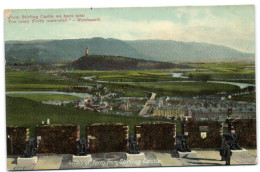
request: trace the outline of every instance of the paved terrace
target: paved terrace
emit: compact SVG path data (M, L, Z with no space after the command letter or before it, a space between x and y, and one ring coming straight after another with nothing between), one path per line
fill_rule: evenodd
M129 167L147 167L170 166L204 166L225 165L225 161L220 161L219 151L213 150L195 150L194 153L188 155L181 158L173 158L169 152L148 151L144 152L144 158L140 160L127 160L126 153L116 153L94 154L91 156L93 160L86 162L72 162L72 155L38 155L38 160L36 164L21 164L17 165L17 157L8 157L7 164L8 170L36 170L59 169L73 169L90 168L94 168ZM233 153L231 160L231 165L245 165L256 164L257 160L256 149L252 149Z

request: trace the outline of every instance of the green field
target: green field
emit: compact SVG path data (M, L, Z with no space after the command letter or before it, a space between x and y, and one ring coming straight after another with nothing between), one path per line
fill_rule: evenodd
M230 62L222 63L221 62L219 63L215 62L217 63L185 63L185 65L187 65L198 68L202 68L215 69L242 69L246 68L253 67L256 65L252 63L253 64L241 63L237 62L231 63Z
M188 72L185 73L185 76L194 75L208 75L213 79L221 80L236 79L255 79L255 73L254 64L234 63L197 63L192 64L188 64L198 69L196 71ZM244 82L244 80L239 80L242 82Z
M195 75L208 75L212 78L210 79L219 80L238 79L254 79L255 77L255 75L254 70L242 70L236 71L228 70L230 71L216 70L212 70L208 71L201 71L189 72L185 73L185 76ZM240 81L243 82L243 80Z
M6 118L7 126L22 126L29 127L31 132L31 136L34 134L36 125L41 125L41 121L46 121L49 117L51 124L75 124L80 125L81 137L85 137L85 129L87 125L91 125L95 123L120 123L129 125L129 132L133 134L134 125L144 122L161 121L174 122L176 121L167 120L166 119L162 120L150 118L146 118L135 116L128 117L126 116L119 116L103 114L87 111L76 110L73 106L74 105L58 106L42 104L39 102L34 101L23 98L12 97L6 96L6 109L7 113ZM180 125L176 120L177 124L178 124L177 131L180 132Z
M93 80L111 81L122 82L153 82L160 81L179 80L184 80L186 79L172 78L170 72L162 70L136 70L138 71L132 70L125 70L123 71L71 71L73 72L62 74L65 76L71 77L79 79L82 79L82 77L93 76L94 76Z
M96 76L95 79L99 80L127 81L162 81L166 80L167 81L172 78L171 74L164 71L72 71L68 73L64 73L60 76L37 72L7 72L6 77L6 91L46 91L50 90L57 91L78 91L73 89L73 86L78 85L95 85L95 82L82 79L82 77L87 76ZM199 94L213 94L221 91L226 92L234 92L240 89L236 86L226 84L222 84L202 82L175 82L169 83L165 82L161 83L140 83L101 83L111 91L116 91L121 90L122 94L119 96L132 97L145 97L149 96L148 92L155 92L160 95L167 96L195 96ZM193 74L198 75L211 72L215 75L214 71L194 71ZM254 80L240 80L250 83L254 83ZM250 75L255 75L253 74L249 71ZM91 95L95 93L90 92Z
M75 96L66 95L54 94L14 94L10 95L7 96L11 97L18 97L27 99L40 102L41 101L57 101L74 100L80 100L80 98Z
M240 88L237 86L226 84L215 83L201 82L175 82L173 83L136 83L130 84L128 85L133 86L137 88L137 89L150 90L160 95L169 96L191 96L207 94L215 94L219 92L234 92L239 90Z
M76 84L72 82L65 80L58 76L55 76L50 74L38 72L7 72L6 75L6 90L9 91L30 91L39 90L37 91L46 90L62 90L69 89L71 85L72 86Z
M40 72L6 72L6 91L42 91L46 90L69 91L75 91L72 86L79 85L92 85L96 82L83 79L83 77L94 76L93 80L129 82L147 82L170 81L182 81L190 79L178 78L172 78L171 74L172 70L139 70L135 71L131 70L127 71L72 71L56 75ZM193 75L194 76L207 75L211 76L209 80L220 81L226 81L248 83L255 84L255 72L253 64L227 63L197 63L189 64L198 70L195 71L188 71L183 74L187 76ZM125 96L134 97L143 97L148 95L143 91L154 91L154 89L164 89L164 91L169 92L175 91L189 95L194 91L193 95L199 93L204 92L208 93L217 90L216 85L211 84L207 84L205 88L205 83L195 84L177 82L173 84L169 83L153 83L154 87L146 83L123 84L103 83L107 88L116 90L123 89ZM230 86L218 84L220 89L224 89L223 91L235 90L234 86ZM242 79L240 80L231 80L233 79ZM132 88L133 85L137 87Z
M12 84L39 84L58 85L71 85L74 84L70 82L63 79L59 76L46 73L42 72L24 72L20 71L22 72L6 72L6 83L7 85Z
M52 84L54 85L48 84L7 84L6 86L6 90L9 91L37 91L35 90L39 91L43 91L54 90L52 91L58 90L56 91L68 90L70 87L67 85L58 85Z
M6 72L6 91L34 91L39 90L37 91L51 90L64 91L64 90L68 91L72 91L73 86L80 85L92 85L96 83L92 81L84 80L83 77L88 76L95 76L94 80L114 81L127 82L131 81L142 82L147 82L162 81L173 80L171 74L166 72L160 71L72 71L68 73L64 73L59 76L45 73L37 72ZM126 95L132 95L133 91L126 93ZM174 79L177 80L183 80L181 79ZM104 85L109 85L109 83ZM66 77L66 79L63 78ZM136 93L133 94L136 95Z

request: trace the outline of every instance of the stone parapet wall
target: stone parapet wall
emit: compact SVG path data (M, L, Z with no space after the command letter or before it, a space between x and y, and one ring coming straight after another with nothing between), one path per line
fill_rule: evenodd
M184 134L187 135L188 135L188 146L191 148L220 148L222 143L222 127L221 122L213 121L189 121L184 127Z
M256 120L254 119L250 119L246 120L244 119L242 120L234 120L232 123L234 129L237 136L237 139L240 146L246 148L256 148L257 143L256 142Z
M162 122L160 123L148 123L140 124L135 126L135 132L139 149L142 150L173 150L175 145L176 131L176 125L173 123L166 123Z
M127 152L128 150L128 127L127 125L117 124L94 124L96 125L89 126L86 128L86 132L88 147L88 153L96 153L115 152Z
M37 126L36 129L36 134L38 146L38 153L41 154L76 154L77 152L77 142L80 138L79 127L78 125L44 125L42 126Z
M6 133L7 141L7 155L23 155L25 150L26 142L29 138L29 129L25 127L7 127L7 131L6 129L7 135Z

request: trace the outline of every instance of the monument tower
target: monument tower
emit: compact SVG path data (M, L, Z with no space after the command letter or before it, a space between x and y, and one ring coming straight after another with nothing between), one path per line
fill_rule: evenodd
M89 56L88 47L86 47L86 49L85 56Z

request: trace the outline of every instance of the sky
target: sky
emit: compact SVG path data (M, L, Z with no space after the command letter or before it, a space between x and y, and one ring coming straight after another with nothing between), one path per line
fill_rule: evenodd
M89 38L95 37L112 38L123 40L142 40L153 39L170 40L190 42L203 42L227 46L245 52L255 52L255 11L253 5L241 5L239 6L198 6L176 7L149 7L127 8L110 8L78 9L50 9L10 10L5 10L5 19L4 23L5 27L5 40L28 40L51 39L66 39ZM21 18L17 22L21 20L22 15L40 16L44 16L53 15L65 15L84 15L83 19L95 19L99 17L100 21L86 22L80 22L74 21L59 23L9 23L9 18L18 16ZM71 20L77 20L75 16Z

